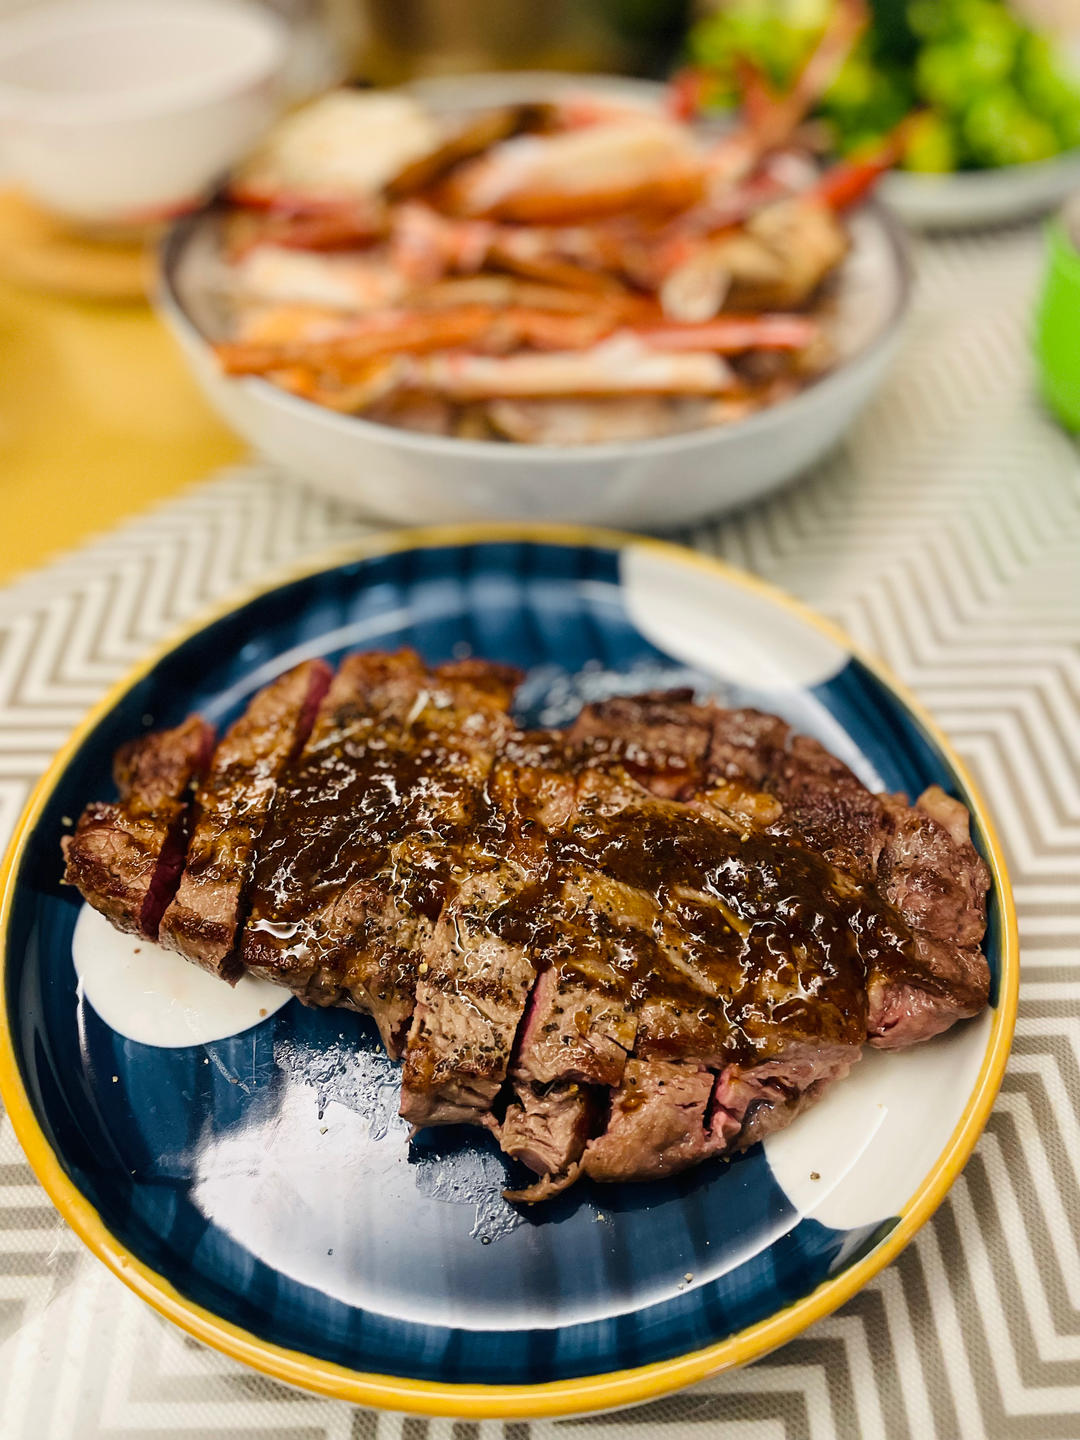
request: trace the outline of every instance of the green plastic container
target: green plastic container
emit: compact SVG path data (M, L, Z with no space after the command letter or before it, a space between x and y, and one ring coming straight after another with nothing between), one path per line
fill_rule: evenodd
M1069 430L1080 433L1080 253L1063 220L1058 216L1048 227L1048 264L1042 293L1037 310L1035 332L1035 351L1040 371L1042 393L1049 407Z

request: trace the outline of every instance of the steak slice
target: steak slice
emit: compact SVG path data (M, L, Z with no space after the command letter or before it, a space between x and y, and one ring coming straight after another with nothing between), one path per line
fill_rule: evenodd
M572 1184L579 1174L579 1162L589 1137L596 1094L574 1083L567 1083L539 1092L523 1086L514 1102L509 1105L501 1125L492 1125L504 1153L520 1161L543 1178L522 1190L503 1192L509 1200L530 1203L549 1198Z
M397 1056L415 1003L416 968L432 938L440 911L469 869L464 858L471 844L482 791L497 750L512 727L506 713L518 675L507 668L470 660L427 670L412 650L347 656L320 706L312 733L280 792L260 844L242 953L244 964L255 974L286 984L308 1004L343 1004L373 1014L389 1054Z
M500 928L526 945L539 974L520 1028L513 1075L515 1088L523 1104L556 1084L617 1085L637 1029L624 970L620 966L620 926L596 900L595 875L561 854L560 845L578 821L580 772L561 743L547 749L530 764L497 767L496 776L504 796L525 785L538 786L545 803L530 834L535 852L525 867L530 881L499 915Z
M620 916L637 924L653 946L640 945L639 970L630 980L639 1024L635 1053L675 1059L684 1043L693 1059L770 1054L793 1036L860 1046L865 1037L862 949L866 933L888 940L887 908L802 845L778 844L770 835L746 831L728 818L657 797L620 775L593 770L583 776L577 817L565 850L600 876L601 893L636 893L639 898L633 915L624 904ZM681 1005L702 1011L673 1025ZM653 1006L661 1010L654 1023L648 1020Z
M235 946L243 921L243 901L256 847L284 771L305 742L333 673L323 661L303 662L258 692L219 744L195 800L195 823L178 892L163 916L159 931L159 942L233 984L244 969Z
M865 886L873 886L904 923L908 941L867 947L868 1039L880 1048L900 1048L942 1032L960 1018L976 1014L988 1002L990 970L979 945L985 930L985 898L989 883L988 871L969 840L967 808L933 786L911 807L904 796L873 795L845 765L812 739L796 735L782 755L773 750L764 767L764 782L783 806L781 814L767 824L768 833L798 839ZM717 733L727 733L732 726L725 712L718 712Z
M213 729L195 715L175 729L152 733L119 747L114 762L114 777L118 792L117 802L92 802L81 815L74 833L61 842L66 860L64 882L72 885L119 930L156 940L161 916L172 899L183 864L192 783L203 774L213 745Z
M505 899L508 888L517 889L521 879L510 873L486 872L469 879L444 909L420 964L416 988L416 1005L406 1047L400 1114L415 1126L477 1122L489 1110L507 1074L514 1038L535 976L534 965L521 946L504 941L487 926L492 911Z
M905 961L878 964L867 977L870 1043L882 1049L908 1046L942 1032L958 1019L976 1015L987 1003L990 979L988 962L979 945L985 931L985 907L990 875L970 840L967 808L934 785L910 808L899 797L884 798L892 826L880 858L877 880L882 893L911 927L915 952Z
M620 1086L612 1092L610 1113L604 1133L586 1143L579 1172L601 1182L626 1182L668 1177L725 1150L728 1138L713 1122L709 1111L715 1076L708 1068L693 1061L677 1062L631 1059L628 1063Z
M715 810L698 810L652 793L627 774L618 755L591 750L579 777L572 823L547 840L554 875L566 877L557 893L559 916L529 1008L513 1073L520 1111L509 1109L513 1140L529 1120L529 1092L567 1091L569 1083L610 1087L614 1095L606 1130L587 1145L579 1167L568 1161L518 1198L543 1199L584 1173L602 1179L641 1178L674 1171L746 1142L743 1123L758 1115L748 1138L766 1133L764 1100L774 1129L821 1095L829 1078L847 1072L866 1039L865 956L905 942L886 905L800 844L781 842ZM726 1075L730 1108L709 1108L716 1071ZM527 1141L518 1149L522 1159L545 1159L545 1149ZM735 1100L736 1077L746 1077L741 1106ZM817 1071L806 1060L813 1053L828 1057Z
M565 940L566 957L550 960L537 981L522 1031L515 1076L518 1081L545 1087L560 1081L607 1085L618 1083L635 1038L637 1025L624 979L603 951L603 942L572 922L568 925Z
M726 1137L728 1150L743 1150L783 1128L819 1098L829 1084L846 1076L853 1064L861 1058L861 1049L847 1045L807 1044L791 1043L781 1058L747 1066L735 1065L726 1066L718 1077L713 1096L712 1129Z
M862 882L873 882L890 827L888 814L882 797L871 793L843 763L808 736L794 736L786 753L767 776L766 785L784 806L782 816L770 827L775 835L793 835L838 868Z
M988 1002L990 971L979 944L985 931L985 899L990 876L968 837L968 810L933 786L911 807L904 796L874 795L848 769L813 739L795 736L783 758L769 767L765 782L783 805L782 815L767 826L770 834L794 836L864 885L872 886L903 921L909 937L905 945L887 944L866 954L869 1041L880 1048L899 1048L936 1035L961 1018L974 1015Z
M550 828L564 826L574 807L573 781L565 772L557 735L507 734L476 813L468 859L475 868L443 910L420 967L416 1008L406 1050L400 1113L414 1125L488 1121L486 1113L505 1080L516 1037L536 975L535 962L546 911L547 838Z
M608 764L616 761L627 773L658 795L676 799L696 791L703 784L713 725L713 709L693 703L693 691L686 689L616 697L586 706L566 732L567 741L585 763Z
M723 711L711 702L695 703L692 692L686 689L609 699L586 707L567 732L570 741L585 760L610 765L613 760L655 795L689 801L705 796L713 808L763 828L780 815L780 804L764 790L766 776L776 769L789 741L790 729L780 718L749 709Z

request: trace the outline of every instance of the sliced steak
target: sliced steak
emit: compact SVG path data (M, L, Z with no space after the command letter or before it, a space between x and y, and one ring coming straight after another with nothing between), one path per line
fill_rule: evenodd
M753 712L718 712L710 767L714 776L747 778L766 787L781 804L779 815L758 814L768 834L798 840L863 885L872 885L902 921L906 937L882 936L866 948L869 1039L878 1048L899 1048L929 1038L984 1007L989 994L989 968L979 945L985 930L985 898L990 876L969 839L967 809L933 786L911 807L904 796L875 795L847 767L809 737L784 738L772 718ZM721 800L732 811L730 793Z
M310 1004L346 1004L374 1015L389 1053L397 1056L414 1006L417 966L432 938L442 906L458 885L463 853L472 841L479 800L497 750L511 728L506 712L517 676L506 668L472 661L427 670L413 652L357 654L345 659L320 707L312 733L277 800L262 839L251 888L250 916L243 943L243 963L256 974L286 984Z
M882 798L871 793L845 764L829 753L820 743L806 736L794 736L786 753L777 759L766 775L765 785L780 801L784 812L769 828L776 835L792 834L839 869L863 882L872 881L889 831L889 820Z
M609 1179L675 1171L737 1143L750 1097L737 1117L721 1110L705 1119L715 1071L755 1075L775 1110L774 1127L821 1094L830 1075L845 1073L866 1040L865 956L904 942L881 902L809 850L747 829L727 816L662 798L631 779L615 756L592 751L578 778L577 801L570 826L548 837L554 875L566 876L559 893L559 915L527 1013L514 1072L516 1092L576 1082L613 1089L609 1129L588 1144L579 1172L568 1168L521 1195L541 1199L582 1173ZM819 1073L804 1063L807 1054L828 1055L829 1065ZM636 1144L654 1145L657 1158L631 1158ZM648 1098L648 1114L629 1120L643 1097ZM542 1158L543 1150L524 1148L521 1154Z
M504 854L539 872L546 862L548 832L561 832L571 823L576 804L576 774L567 763L562 731L511 732L505 738L489 779L485 832L482 840L495 854Z
M899 797L885 797L884 804L892 824L877 869L877 882L884 896L894 905L912 928L936 940L950 940L963 947L979 944L986 927L985 899L989 884L989 872L970 841L967 809L935 785L923 793L911 808Z
M568 732L519 733L507 715L516 675L476 660L428 669L412 651L349 656L324 695L306 744L302 736L325 676L296 672L261 694L226 738L200 795L201 812L183 885L162 936L228 978L243 912L242 962L315 1004L345 1004L374 1015L390 1054L405 1053L401 1112L414 1124L481 1123L540 1178L514 1198L545 1199L584 1175L605 1181L651 1179L754 1144L788 1123L856 1063L864 1043L897 1047L928 1037L986 1004L989 970L980 950L989 877L968 836L968 813L935 786L910 807L903 796L872 795L838 759L773 715L696 703L688 691L620 698L587 708ZM146 738L118 758L119 803L90 808L66 846L69 877L123 927L151 934L176 884L190 779L202 766L210 738L192 721L169 735Z
M738 782L756 790L767 789L768 778L776 772L786 753L790 737L790 727L778 717L750 708L723 709L713 704L711 711L711 735L706 766L708 779Z
M766 776L777 769L785 753L790 731L784 721L751 709L723 710L710 702L696 703L690 690L681 690L615 698L586 707L568 731L568 739L585 761L603 765L615 761L646 788L661 797L690 800L706 795L715 808L763 827L779 816L781 806L764 788Z
M570 1084L617 1085L637 1031L625 965L625 938L618 918L608 913L595 894L596 875L567 860L561 848L579 819L580 772L561 746L545 753L542 782L545 808L532 834L538 855L527 868L529 881L497 916L502 933L514 936L529 952L539 974L521 1026L513 1075L518 1091ZM505 791L526 782L536 784L537 768L510 775L501 766L496 772Z
M600 878L600 895L635 894L634 910L623 903L618 917L638 926L637 970L627 967L638 1025L635 1054L706 1060L771 1054L793 1037L860 1046L866 1036L862 944L869 933L883 945L903 938L889 934L887 909L801 845L778 845L770 835L749 832L721 817L654 796L621 776L593 769L583 776L575 825L564 843L564 853Z
M244 969L234 946L243 922L243 900L256 848L283 774L308 737L318 707L330 683L332 671L323 661L304 662L258 692L219 744L194 802L196 819L179 888L161 921L159 942L234 984Z
M590 936L584 928L567 929L565 958L546 956L548 964L538 977L522 1031L515 1076L518 1080L543 1086L562 1081L604 1085L618 1084L638 1028L627 988L611 957L604 954L603 937Z
M107 916L116 928L155 941L162 914L173 898L183 864L192 783L203 774L213 745L213 730L195 715L173 730L152 733L123 745L115 757L114 772L118 801L90 803L80 818L74 833L62 841L66 863L64 881L77 887L87 902Z

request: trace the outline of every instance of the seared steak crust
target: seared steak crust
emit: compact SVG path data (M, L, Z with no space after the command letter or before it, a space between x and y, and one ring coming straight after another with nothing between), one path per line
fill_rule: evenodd
M857 1062L865 1043L892 1048L925 1039L985 1006L990 975L981 949L989 875L969 839L967 810L934 787L909 806L904 796L875 795L816 741L794 734L782 719L750 709L726 710L681 691L623 697L586 707L567 732L520 733L507 716L517 673L475 659L428 669L413 651L348 656L326 690L326 668L302 666L259 694L222 743L203 787L184 879L162 926L162 939L229 979L243 968L288 986L308 1004L351 1006L374 1016L389 1053L404 1056L402 1114L415 1125L481 1123L541 1178L512 1198L542 1200L584 1175L603 1181L655 1178L748 1146L788 1123ZM118 763L119 805L90 807L66 848L69 879L121 926L152 934L176 879L157 880L165 837L182 833L186 791L203 741L184 730L144 740Z

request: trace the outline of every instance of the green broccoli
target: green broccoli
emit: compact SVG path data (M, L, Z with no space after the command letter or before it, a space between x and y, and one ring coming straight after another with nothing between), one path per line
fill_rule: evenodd
M1048 158L1059 151L1059 144L1053 128L1029 110L1017 90L1009 85L1001 85L978 96L972 102L963 120L963 133L977 163L989 167L1023 163Z

